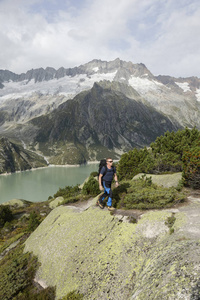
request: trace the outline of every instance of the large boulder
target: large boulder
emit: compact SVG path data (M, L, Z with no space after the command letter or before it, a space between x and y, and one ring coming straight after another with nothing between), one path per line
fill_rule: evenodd
M182 178L182 173L180 172L176 173L170 174L157 175L151 174L140 173L133 177L133 180L136 180L140 178L140 177L145 175L148 178L152 177L151 178L153 183L157 184L158 186L162 186L167 188L172 187L177 187L179 183Z
M22 199L12 199L6 202L2 203L2 205L8 205L14 207L25 207L30 205L31 203L32 202Z
M154 300L167 299L194 299L199 292L200 264L200 224L195 220L192 227L192 216L200 210L200 202L192 201L190 205L180 208L148 212L143 214L136 224L123 222L123 216L120 218L110 214L106 207L103 211L95 205L96 199L94 199L90 207L81 210L80 207L66 206L60 206L54 209L30 236L25 243L25 251L31 251L38 257L41 264L34 279L44 286L56 286L56 299L60 299L69 292L76 290L83 294L85 299L109 299L113 300L124 299L135 299L139 300L148 299ZM170 218L175 216L173 230L170 231Z

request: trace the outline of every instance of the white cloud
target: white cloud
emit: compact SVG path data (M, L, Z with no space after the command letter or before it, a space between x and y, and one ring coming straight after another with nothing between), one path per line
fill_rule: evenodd
M144 63L153 74L167 74L173 76L200 76L200 72L198 66L200 62L200 56L198 50L200 46L200 40L199 36L200 26L199 20L200 16L200 8L197 0L185 0L179 1L161 0L100 0L56 0L1 0L0 5L0 37L1 41L0 64L0 70L5 68L17 73L25 72L29 69L34 68L51 66L57 69L62 66L66 67L73 67L87 62L95 58L105 60L111 60L117 57L135 63Z

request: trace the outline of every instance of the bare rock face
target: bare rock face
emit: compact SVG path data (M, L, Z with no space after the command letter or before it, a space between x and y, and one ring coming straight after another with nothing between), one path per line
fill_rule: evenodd
M63 157L67 157L65 163L69 163L72 156L68 156L68 149L72 147L74 152L73 159L74 164L91 160L98 160L102 157L111 155L118 159L120 154L135 147L142 147L148 145L167 130L171 131L180 128L179 124L170 120L164 115L157 111L138 95L136 91L131 88L126 89L126 85L117 82L111 83L105 80L99 84L95 83L92 89L86 92L83 92L76 96L73 100L69 100L61 105L51 113L45 116L42 116L32 120L27 124L30 126L18 130L16 134L22 133L23 137L27 136L27 131L29 127L35 130L35 134L31 141L33 145L38 143L40 148L53 149L52 153L43 153L46 155L51 156L54 162L57 156L57 161L62 164ZM129 97L124 95L129 93Z
M56 286L56 299L60 299L71 291L76 290L84 295L84 299L115 300L126 299L151 300L170 299L174 300L181 299L199 299L200 257L200 226L196 219L192 221L194 214L198 215L200 211L200 198L191 198L189 205L180 208L145 212L135 224L125 222L125 217L116 214L112 216L106 209L102 210L95 206L96 199L94 199L90 207L84 210L79 207L60 206L54 209L30 236L26 242L25 251L31 251L38 256L41 265L34 279L44 286ZM175 221L173 227L174 233L170 234L166 221L173 214Z
M47 166L47 162L40 156L34 153L24 149L21 145L18 145L10 141L6 138L0 138L0 173L5 173L9 172L22 171L33 168Z

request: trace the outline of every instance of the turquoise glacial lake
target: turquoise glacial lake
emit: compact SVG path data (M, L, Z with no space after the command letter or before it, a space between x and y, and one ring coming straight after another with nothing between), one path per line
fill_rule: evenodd
M12 199L22 199L34 202L47 201L49 196L53 196L58 190L59 188L63 188L68 185L82 184L86 178L90 175L90 173L98 170L98 164L86 164L88 165L74 166L51 166L44 168L5 175L0 175L0 203L8 201Z

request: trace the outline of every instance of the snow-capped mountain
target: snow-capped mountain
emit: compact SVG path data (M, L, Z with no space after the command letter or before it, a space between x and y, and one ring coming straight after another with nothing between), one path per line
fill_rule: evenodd
M123 83L128 87L134 88L142 98L146 100L158 110L164 113L173 119L174 118L183 126L191 127L196 126L200 129L200 79L195 77L189 78L175 78L168 76L159 76L155 77L143 64L134 64L131 62L127 62L118 59L109 62L98 60L94 60L81 66L67 69L63 68L56 70L52 68L30 70L25 73L18 75L8 71L0 70L0 125L4 125L4 128L12 123L20 123L25 122L35 117L51 112L62 103L73 98L82 91L91 89L95 82L99 82L103 80L116 81Z
M18 75L6 70L0 70L0 135L9 138L31 150L47 157L50 163L61 164L72 163L81 163L86 161L99 159L108 154L116 158L133 147L142 147L149 144L166 131L176 130L186 126L190 128L195 126L200 129L200 79L195 77L187 78L176 78L168 76L155 76L148 70L144 64L135 64L117 59L109 62L98 60L94 60L81 66L67 69L63 68L56 70L52 68L30 70L25 73Z

